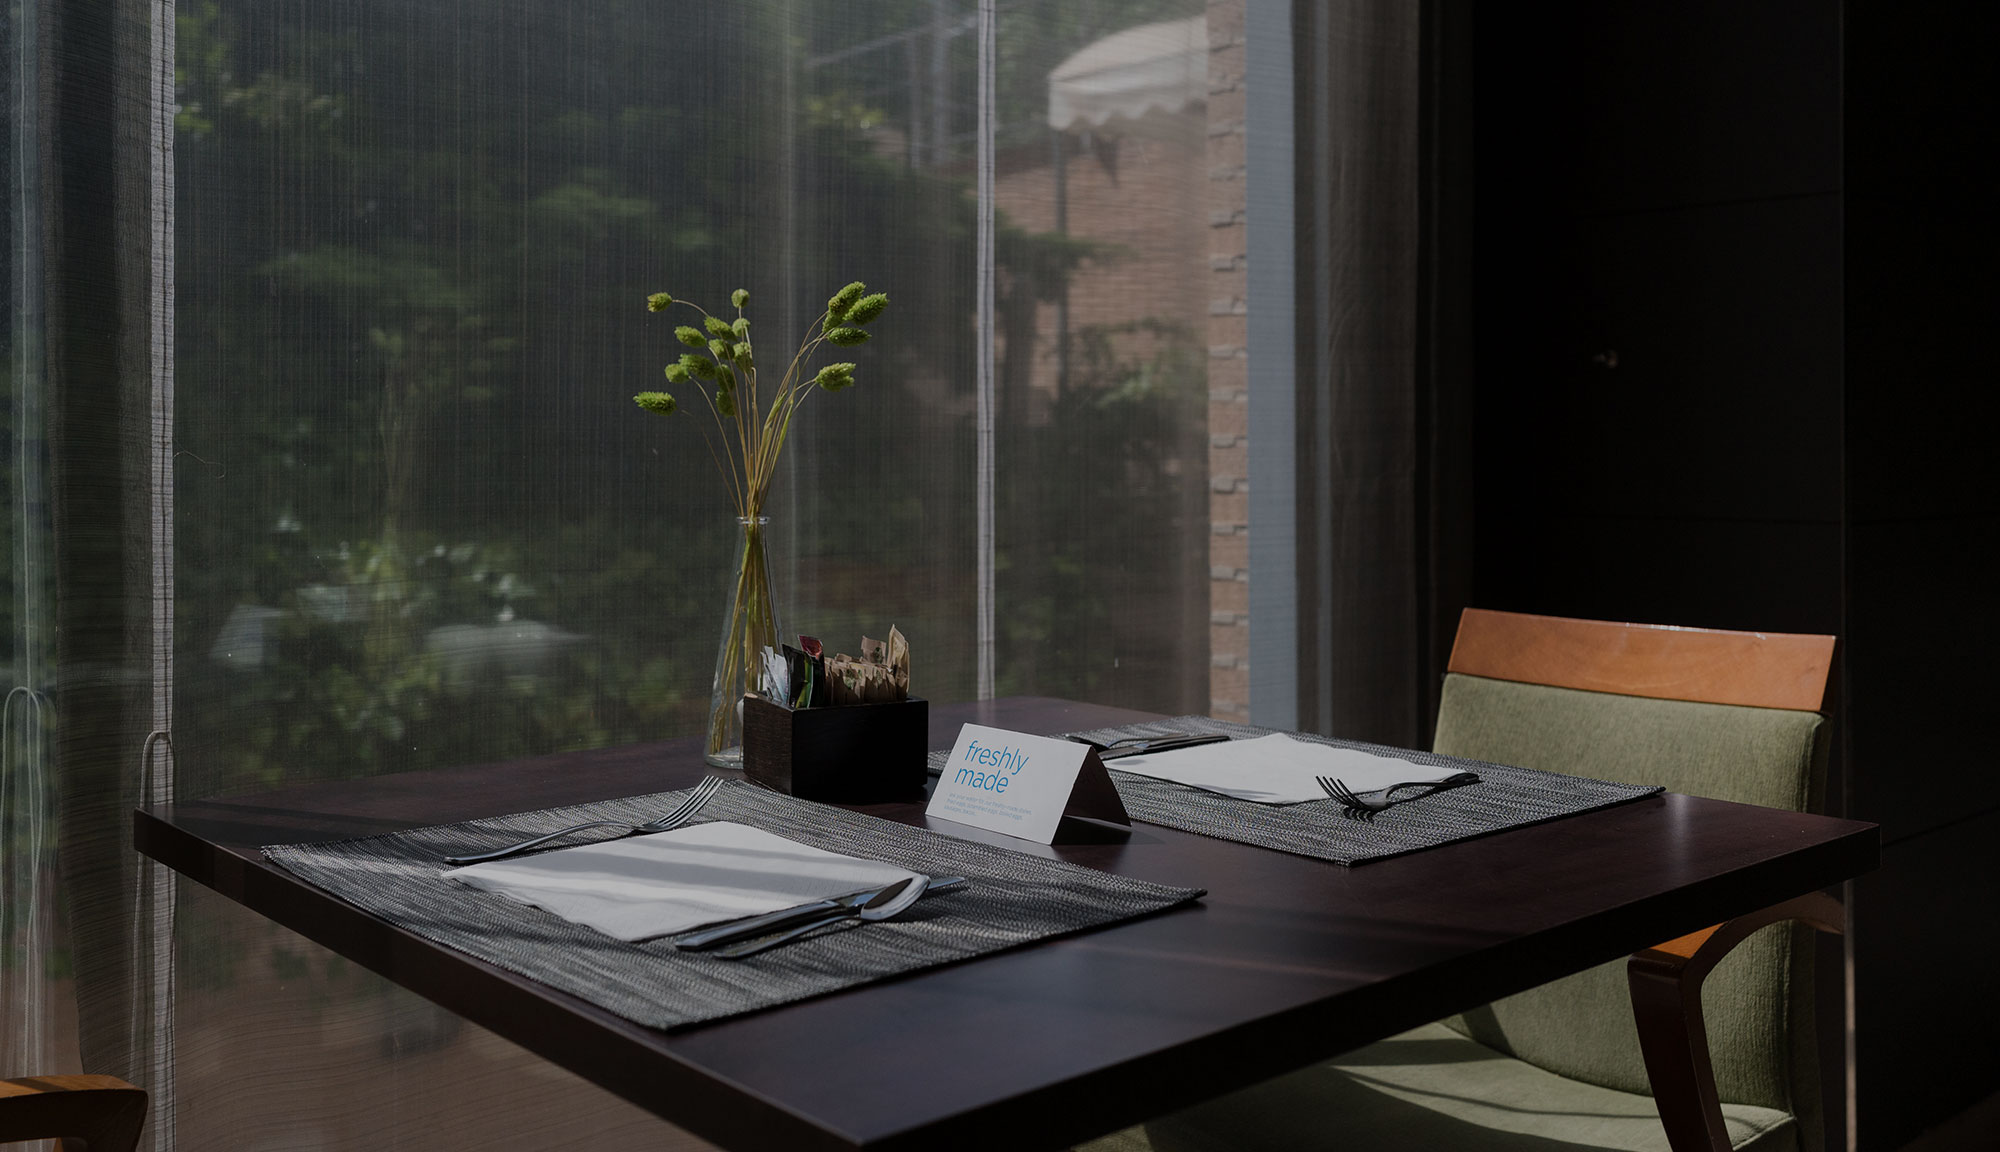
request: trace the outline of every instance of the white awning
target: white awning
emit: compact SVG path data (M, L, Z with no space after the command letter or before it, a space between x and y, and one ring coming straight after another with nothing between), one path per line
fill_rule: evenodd
M1095 41L1061 63L1050 73L1048 123L1058 130L1100 128L1117 116L1135 120L1154 108L1173 114L1207 100L1207 20L1205 16L1136 26Z

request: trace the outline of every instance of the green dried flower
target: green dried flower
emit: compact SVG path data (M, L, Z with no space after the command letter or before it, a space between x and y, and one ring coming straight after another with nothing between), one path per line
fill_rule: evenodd
M856 302L846 315L846 322L851 325L865 325L880 315L888 304L887 294L877 293L865 296Z
M865 291L865 283L857 281L845 286L830 298L828 304L828 313L835 322L844 321L850 308L859 300Z
M815 377L814 384L830 392L836 392L854 384L853 373L857 365L851 363L841 362L828 364L821 368Z
M855 280L830 297L820 332L808 334L770 395L761 391L746 313L750 292L739 288L728 295L736 315L727 321L695 307L702 320L672 328L676 339L689 349L662 369L667 382L681 391L692 385L733 444L723 463L726 471L742 470L734 496L753 509L761 506L771 470L783 448L792 413L809 388L838 392L854 386L856 364L832 363L813 371L806 362L822 340L846 347L862 344L871 336L863 327L885 313L888 295L867 293L865 283ZM667 415L679 409L672 393L646 391L633 397L640 408ZM660 312L684 302L663 291L646 296L648 311Z

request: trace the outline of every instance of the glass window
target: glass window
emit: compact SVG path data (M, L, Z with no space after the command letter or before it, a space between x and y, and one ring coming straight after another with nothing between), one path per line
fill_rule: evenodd
M181 6L177 41L175 743L178 794L189 798L701 733L737 530L696 397L661 381L692 311L648 314L647 294L664 291L719 313L745 288L761 373L780 365L842 284L858 279L891 298L845 392L811 395L790 438L768 510L781 626L845 649L898 625L913 642L915 690L939 702L973 697L977 674L978 22L972 1L686 5L265 4L206 0ZM1181 712L1207 710L1209 601L1207 16L1190 0L1005 4L998 21L994 112L995 688ZM315 1084L332 1071L406 1084L407 1101L372 1117L325 1109L324 1139L343 1147L370 1123L455 1133L518 1113L494 1107L531 1059L202 891L189 889L180 909L180 1138L191 1146L235 1146L299 1114L293 1094L221 1100L219 1074L186 1053L256 1048L253 1076ZM467 1049L488 1054L447 1093L407 1067ZM606 1097L590 1108L604 1134L658 1129ZM635 392L678 389L682 410L666 419L638 409ZM311 1019L275 1041L259 1020ZM549 1092L601 1094L554 1076Z
M662 1123L202 888L132 860L127 811L146 781L193 799L701 735L740 534L711 414L695 382L673 380L689 309L649 310L661 291L728 317L742 288L761 380L777 374L850 280L890 297L867 342L818 359L853 362L854 387L809 394L772 480L768 536L782 634L816 634L837 651L898 626L912 642L914 691L942 703L996 691L1249 719L1254 647L1260 720L1311 726L1359 682L1402 693L1383 669L1414 618L1349 578L1408 584L1397 535L1415 500L1384 499L1370 469L1414 485L1402 423L1336 422L1351 412L1413 411L1415 10L1248 4L1237 0L744 0L728 3L186 0L118 9L42 43L37 2L0 9L9 103L0 412L8 423L0 613L12 645L0 830L0 989L42 1028L0 1059L64 1062L72 1003L84 1060L152 1089L161 1147L660 1146ZM83 311L46 353L83 365L62 379L44 363L42 304ZM49 140L82 158L51 183L35 150ZM1253 519L1263 634L1250 643ZM661 417L633 400L674 390L680 411ZM1373 647L1350 640L1350 621L1385 621ZM88 705L49 723L60 688ZM59 667L58 618L76 667ZM1254 432L1261 502L1250 502Z
M897 624L914 642L918 690L943 701L974 693L975 24L970 4L541 7L501 15L445 4L288 8L210 2L183 9L178 40L177 746L183 796L690 734L702 723L731 561L733 518L696 403L664 421L632 405L679 353L672 316L648 316L646 294L664 290L722 312L733 288L748 288L763 372L795 344L833 289L855 278L892 297L848 392L811 396L791 437L770 507L782 625L846 647ZM1187 3L1049 4L1011 5L999 27L995 202L998 689L1199 711L1207 694L1205 41L1201 6Z

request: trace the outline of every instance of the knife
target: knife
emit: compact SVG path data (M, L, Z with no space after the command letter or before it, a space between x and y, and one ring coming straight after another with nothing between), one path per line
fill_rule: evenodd
M1232 738L1226 734L1197 734L1179 733L1143 738L1132 738L1132 742L1121 742L1106 744L1075 735L1068 736L1070 740L1091 745L1098 750L1100 761L1109 761L1124 757L1159 753L1185 748L1228 741Z
M831 913L849 910L866 903L889 885L829 899L816 901L673 936L668 939L678 950L699 951L715 948L738 941L776 933L817 920ZM924 889L923 896L965 884L965 877L933 877Z

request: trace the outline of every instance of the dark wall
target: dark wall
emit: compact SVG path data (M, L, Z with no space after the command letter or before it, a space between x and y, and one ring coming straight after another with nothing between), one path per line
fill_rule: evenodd
M1889 1150L2000 1086L1980 1038L2000 1031L2000 998L1987 993L1983 960L2000 941L2000 903L1985 891L2000 854L2000 786L1981 718L2000 713L1985 612L2000 535L2000 455L1989 445L1999 412L1982 339L1995 314L1992 180L1978 175L1993 144L1992 32L1880 4L1790 0L1744 4L1488 6L1475 19L1475 550L1472 604L1553 614L1731 628L1836 633L1843 644L1829 703L1837 735L1831 808L1884 824L1884 866L1852 891L1859 1147Z
M1994 591L2000 584L2000 405L1989 339L2000 309L1993 224L1996 80L1992 63L1998 20L1990 5L1953 6L1948 15L1872 0L1846 3L1844 179L1848 501L1847 724L1851 811L1883 823L1883 867L1855 887L1857 1054L1864 1146L1885 1148L2000 1088L2000 1059L1991 1055L2000 1017L1989 959L2000 947L2000 900L1992 890L2000 863L2000 776L1990 732L2000 711L2000 666L1992 657Z
M1835 632L1840 622L1841 410L1841 279L1838 12L1829 2L1750 5L1718 2L1645 9L1583 3L1481 12L1476 130L1478 165L1477 594L1486 607L1723 627Z

